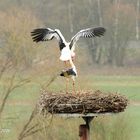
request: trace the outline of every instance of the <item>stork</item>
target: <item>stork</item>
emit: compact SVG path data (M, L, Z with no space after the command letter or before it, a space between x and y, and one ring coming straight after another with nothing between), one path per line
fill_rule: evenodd
M77 75L77 71L73 61L75 57L75 45L78 40L83 37L83 38L87 38L98 37L103 36L106 30L105 28L101 27L96 27L94 28L89 28L81 30L71 38L70 42L66 42L65 38L64 37L60 31L59 29L54 29L54 30L50 28L40 28L34 29L31 33L31 34L33 41L37 43L41 41L49 41L55 38L58 40L59 46L58 44L60 51L61 55L60 56L60 60L64 62L66 70L62 71L63 72L59 75L67 78L67 79L71 78L73 82L73 88L75 92L75 78ZM66 84L66 93L67 91L67 82Z
M64 70L60 73L60 77L61 76L65 77L67 81L66 84L66 92L67 94L67 89L68 85L67 85L70 78L72 79L73 91L73 93L76 93L75 86L75 77L77 77L77 74L76 67L71 68L66 70Z

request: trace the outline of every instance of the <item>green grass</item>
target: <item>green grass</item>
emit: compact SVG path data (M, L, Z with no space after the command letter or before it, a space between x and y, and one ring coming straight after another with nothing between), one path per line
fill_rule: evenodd
M140 118L140 106L129 106L127 110L126 109L127 114L125 115L128 115L130 121L129 122L131 126L132 129L131 129L133 136L133 140L139 140L140 138L140 120L139 122Z
M9 128L11 132L4 134L3 140L12 140L16 139L17 135L17 131L19 133L25 123L28 119L33 108L37 100L40 95L40 84L48 83L50 79L51 78L46 76L42 76L28 84L14 90L10 95L8 99L7 104L3 113L3 118L1 122L1 128ZM130 99L134 101L140 102L140 76L99 76L89 75L87 76L79 76L77 80L76 86L78 90L81 89L87 89L100 90L108 92L116 92L122 94L126 96ZM133 140L139 140L140 126L139 117L140 119L140 106L138 106L130 105L124 114L124 116L127 116L130 121L130 124L132 127ZM60 78L57 78L48 88L48 90L53 91L57 91L64 90L65 88L64 84L64 80ZM0 83L0 88L1 90L3 86L2 84L4 83ZM75 124L75 120L70 122ZM2 95L0 91L0 93L0 98ZM70 124L68 124L69 129L70 128ZM60 133L63 135L63 132ZM5 82L4 85L5 87ZM78 128L78 123L77 126ZM13 139L10 138L12 137Z
M85 82L86 80L86 85L84 85L84 82L82 86L83 86L90 89L92 88L92 89L105 91L107 92L111 92L115 93L116 92L127 96L129 98L127 99L136 100L140 100L140 76L91 76L87 77L84 77ZM82 80L81 78L80 80Z

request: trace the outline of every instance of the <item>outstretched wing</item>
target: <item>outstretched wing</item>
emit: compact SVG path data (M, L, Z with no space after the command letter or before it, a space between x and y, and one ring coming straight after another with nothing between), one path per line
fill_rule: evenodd
M36 28L38 29L34 29L31 33L31 34L33 41L37 43L41 41L48 41L54 39L52 38L56 38L59 42L59 47L61 51L65 46L65 44L64 46L65 40L63 36L59 30L57 29L54 30L49 28Z
M106 29L102 27L98 27L96 28L89 28L81 30L74 36L72 38L70 44L70 49L72 49L72 48L79 39L81 37L87 38L98 37L103 36L106 30Z
M55 31L49 28L36 28L38 29L34 29L31 33L32 38L34 42L47 41L53 39L53 37L57 35Z

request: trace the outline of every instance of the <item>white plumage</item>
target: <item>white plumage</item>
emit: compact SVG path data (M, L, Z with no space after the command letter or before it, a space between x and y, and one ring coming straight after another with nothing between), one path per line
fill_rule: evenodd
M64 37L58 28L54 30L49 28L40 28L34 29L31 33L32 38L34 42L46 41L53 40L51 39L56 38L58 40L60 52L61 52L60 56L60 60L64 62L65 62L66 68L68 69L66 70L61 74L65 77L72 77L73 82L75 81L73 77L76 76L77 76L77 71L75 66L73 62L73 58L75 57L75 45L78 40L83 37L83 38L87 38L98 37L103 36L106 30L105 28L101 27L98 27L94 28L89 28L81 30L71 38L70 42L66 42L65 38ZM69 66L69 68L67 68L67 66ZM70 75L72 75L73 76L68 76ZM68 65L67 64L68 61ZM67 76L65 76L66 74Z
M61 54L60 59L62 61L67 61L71 59L72 58L71 53L72 55L70 48L69 49L69 45L70 44L66 43L66 47L65 47L61 50Z
M96 28L89 28L81 30L75 35L72 37L70 42L66 42L65 38L64 37L60 31L59 29L55 29L55 30L48 28L42 28L34 29L31 33L32 38L34 42L46 41L53 40L51 39L55 38L57 39L59 43L59 47L61 52L60 60L65 61L69 60L70 59L72 58L69 56L75 56L75 52L74 54L75 48L75 44L79 39L81 37L87 38L96 37L98 36L99 37L103 35L104 35L105 30L106 29L102 27L98 27Z

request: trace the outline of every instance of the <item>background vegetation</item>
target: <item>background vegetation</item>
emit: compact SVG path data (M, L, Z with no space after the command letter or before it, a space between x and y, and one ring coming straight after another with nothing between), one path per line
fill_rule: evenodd
M63 65L58 59L60 55L56 40L49 42L34 44L29 33L35 28L42 27L59 28L66 38L68 40L81 29L90 27L103 26L107 29L107 31L104 37L93 39L85 39L78 41L76 52L76 65L78 70L79 76L77 80L77 90L87 90L85 89L102 90L108 92L116 92L126 95L130 100L130 104L126 112L115 116L106 116L95 118L91 125L91 138L93 137L98 140L106 139L107 140L139 140L140 126L139 121L140 113L139 108L140 110L140 0L103 0L52 0L54 1L46 0L31 0L0 0L0 139L5 140L25 139L30 140L44 139L61 140L78 139L78 125L83 123L82 119L67 119L56 117L47 116L45 119L43 117L34 115L34 107L40 95L40 89L49 83L50 80L63 69ZM46 89L49 91L57 91L64 90L64 80L59 77Z

